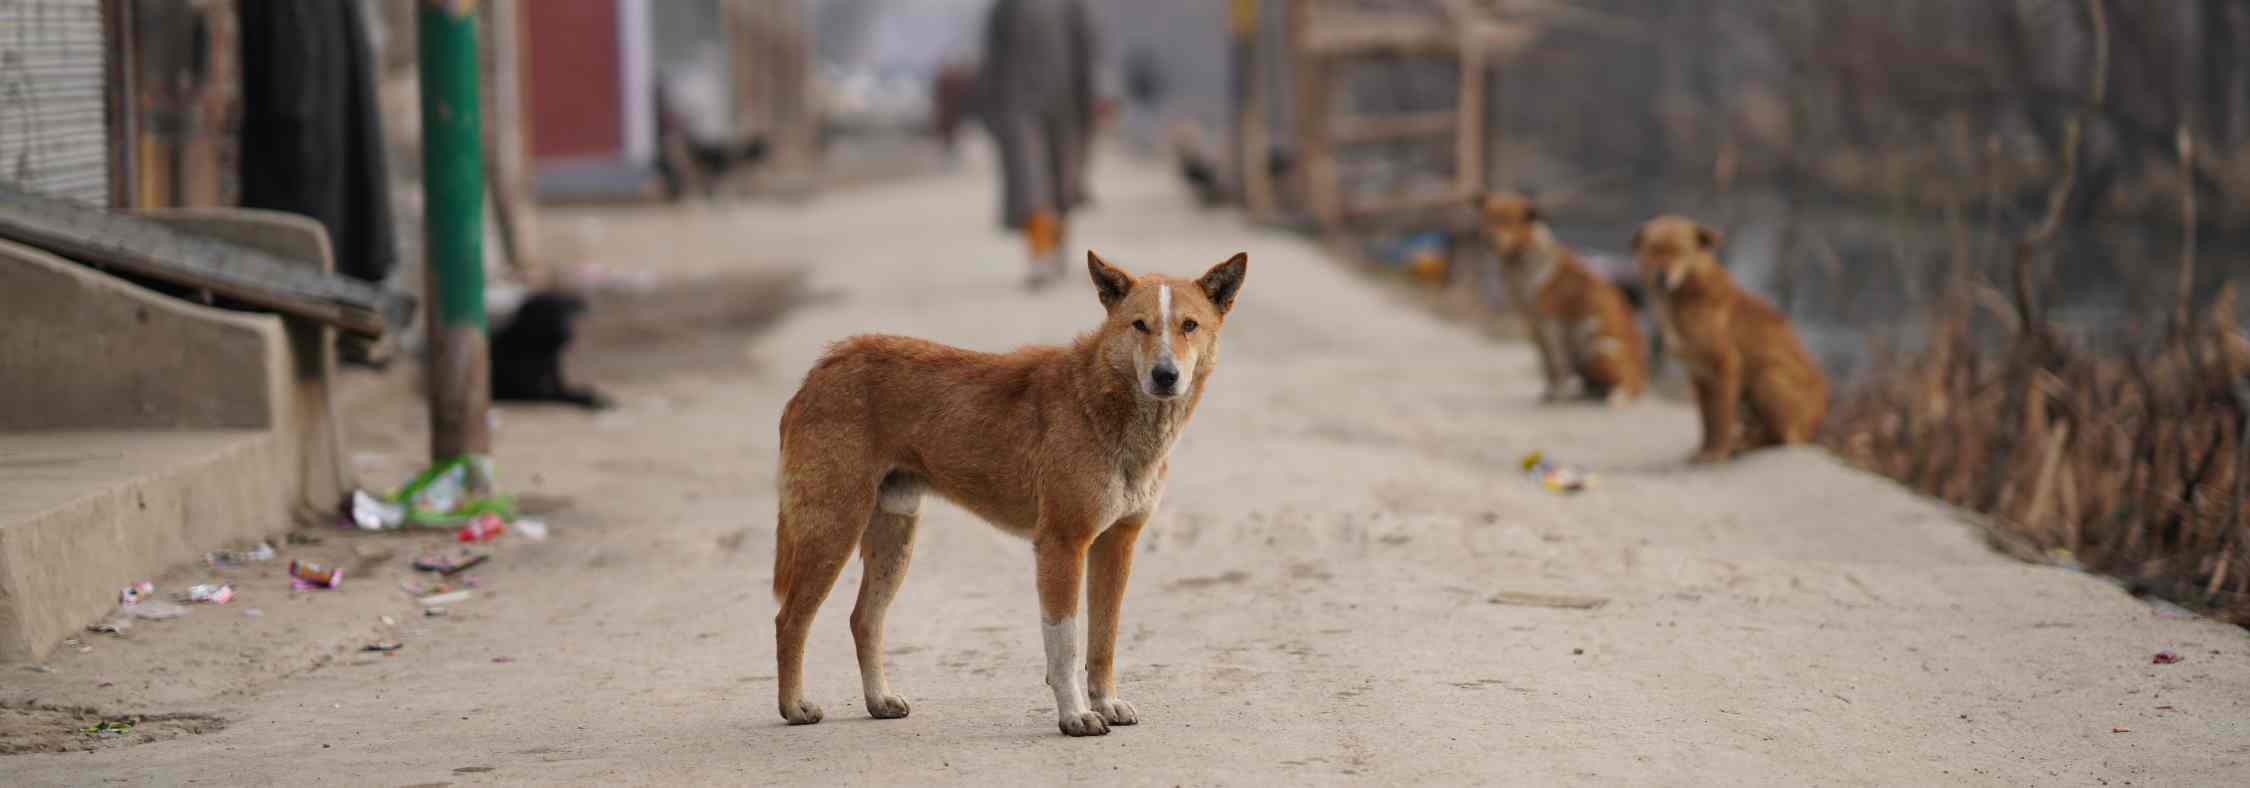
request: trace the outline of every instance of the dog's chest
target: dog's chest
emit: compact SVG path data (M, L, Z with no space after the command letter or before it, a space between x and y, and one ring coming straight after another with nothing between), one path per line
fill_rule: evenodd
M1103 496L1106 513L1105 522L1110 522L1130 516L1145 514L1153 510L1161 498L1164 486L1163 463L1160 461L1145 467L1132 469L1121 468L1111 473Z

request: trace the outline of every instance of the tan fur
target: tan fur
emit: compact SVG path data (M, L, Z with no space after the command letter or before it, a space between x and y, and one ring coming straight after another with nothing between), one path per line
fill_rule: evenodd
M1509 289L1518 301L1540 356L1545 377L1544 399L1560 399L1571 379L1579 380L1587 396L1608 397L1614 405L1638 398L1647 389L1647 346L1622 291L1587 267L1572 250L1555 239L1532 200L1520 194L1495 194L1481 198L1482 219Z
M814 366L781 417L781 489L774 578L781 714L794 724L819 722L821 711L801 698L804 643L809 623L857 544L867 569L852 623L871 715L906 716L906 703L888 692L881 665L881 623L884 610L905 572L919 494L932 491L1033 544L1043 622L1049 627L1074 626L1082 578L1091 602L1091 648L1085 651L1087 688L1075 699L1057 686L1059 725L1073 736L1106 733L1107 725L1137 722L1130 705L1114 697L1114 641L1135 538L1163 495L1167 453L1191 416L1218 358L1218 334L1246 272L1246 255L1238 255L1195 280L1155 276L1134 277L1088 253L1088 267L1108 315L1100 327L1065 346L1029 346L1004 355L976 352L902 336L859 336L838 343ZM1179 377L1171 397L1159 389L1167 358ZM1050 665L1059 657L1050 640Z
M1715 231L1682 217L1666 215L1647 221L1632 238L1633 250L1670 349L1689 366L1703 425L1703 438L1691 462L1720 462L1736 451L1778 444L1799 444L1813 439L1826 410L1826 379L1779 309L1738 287L1714 255L1720 239Z

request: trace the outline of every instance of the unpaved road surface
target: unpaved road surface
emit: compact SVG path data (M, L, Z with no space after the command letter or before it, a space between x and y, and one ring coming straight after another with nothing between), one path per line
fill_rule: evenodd
M224 728L96 751L0 757L0 784L709 784L1350 784L2221 785L2250 783L2250 640L2237 628L2158 615L2100 579L1998 558L1947 510L1809 450L1772 452L1717 468L1684 468L1696 431L1684 407L1652 401L1621 411L1539 405L1530 349L1481 340L1359 280L1305 242L1192 211L1163 170L1104 161L1095 206L1076 240L1131 268L1191 273L1246 249L1252 266L1207 397L1175 453L1165 508L1144 537L1121 635L1121 688L1143 721L1094 740L1059 736L1044 685L1029 546L934 502L889 628L891 681L914 705L908 720L866 718L845 622L858 569L848 570L814 630L808 696L829 710L824 724L789 728L776 716L769 585L777 413L824 343L858 332L906 332L985 350L1067 339L1100 315L1090 286L1021 293L1017 246L992 230L993 190L982 170L827 195L810 205L558 212L548 219L559 257L655 272L654 292L682 292L684 339L644 320L579 365L624 404L609 414L508 407L497 431L503 475L535 500L555 534L546 543L500 542L475 599L424 619L396 586L422 537L359 537L321 528L322 544L288 546L366 565L344 590L290 595L271 566L237 576L256 620L219 608L58 652L44 673L7 665L0 701L216 716ZM402 380L350 416L364 473L388 485L411 470L422 418ZM1599 469L1601 486L1575 497L1543 492L1514 469L1531 449ZM710 292L789 287L798 306L777 318L731 314ZM1593 610L1506 604L1524 593L1603 597ZM367 639L403 640L395 657L353 651Z

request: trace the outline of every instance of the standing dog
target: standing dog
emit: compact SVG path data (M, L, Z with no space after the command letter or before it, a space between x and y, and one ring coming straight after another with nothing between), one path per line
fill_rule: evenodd
M1532 201L1519 193L1482 196L1480 211L1510 293L1518 300L1541 357L1546 384L1542 397L1551 401L1564 397L1570 380L1580 381L1587 396L1606 397L1613 406L1640 397L1647 385L1647 348L1626 298L1615 285L1590 270L1575 253L1555 238Z
M1715 257L1719 233L1686 218L1664 215L1646 222L1633 237L1632 246L1667 344L1689 367L1703 426L1702 444L1690 461L1700 463L1725 460L1734 450L1810 441L1826 412L1827 381L1780 311L1766 301L1739 288Z
M1136 724L1136 710L1116 694L1113 669L1118 619L1137 536L1163 497L1167 453L1186 425L1217 362L1219 331L1246 275L1247 257L1240 253L1195 280L1131 275L1088 252L1088 267L1107 317L1100 327L1065 346L1028 346L1007 354L979 353L907 337L859 336L837 344L816 364L781 416L780 504L774 575L780 714L793 725L818 723L823 711L801 698L805 639L817 609L857 545L865 571L851 620L868 712L876 718L905 717L910 707L887 684L882 663L884 614L906 572L921 497L930 491L1033 543L1047 667L1062 732L1072 736L1103 735L1111 725ZM1090 645L1081 671L1077 614L1082 580L1088 600Z

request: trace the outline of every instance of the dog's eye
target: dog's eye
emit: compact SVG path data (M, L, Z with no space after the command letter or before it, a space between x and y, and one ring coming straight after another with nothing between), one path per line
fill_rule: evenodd
M1192 319L1186 319L1181 326L1181 330L1183 334L1189 334L1194 332L1199 326L1198 322Z
M1148 333L1149 329L1144 320L1136 320L1132 323L1134 328L1143 333Z

